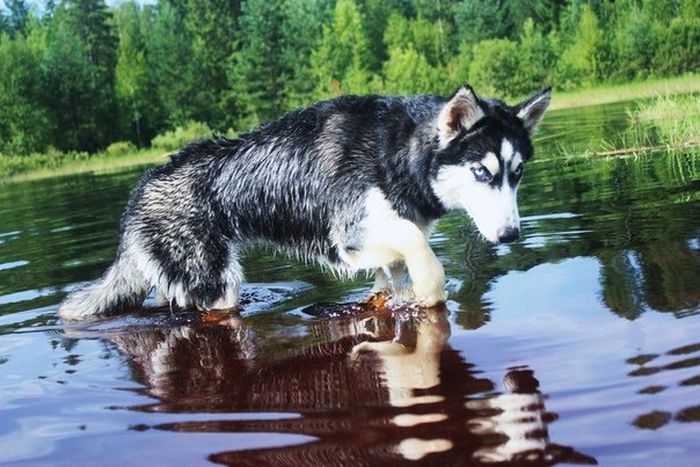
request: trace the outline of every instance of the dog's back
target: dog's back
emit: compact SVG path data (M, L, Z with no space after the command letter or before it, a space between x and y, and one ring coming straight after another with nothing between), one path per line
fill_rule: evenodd
M237 294L237 286L243 278L237 258L243 246L255 242L269 242L294 255L339 270L346 268L338 253L338 239L343 238L343 248L359 248L361 239L354 233L364 214L362 194L372 186L390 187L399 198L401 186L408 187L401 169L409 171L408 165L388 158L405 148L408 136L428 114L425 103L438 99L422 97L419 103L406 98L366 96L340 98L290 113L279 120L236 139L219 138L194 143L173 155L170 162L147 172L133 191L121 223L122 236L116 262L105 276L71 295L58 312L66 319L138 306L152 287L158 288L163 302L175 302L182 306L197 304L206 308L229 306ZM117 285L131 283L129 288Z

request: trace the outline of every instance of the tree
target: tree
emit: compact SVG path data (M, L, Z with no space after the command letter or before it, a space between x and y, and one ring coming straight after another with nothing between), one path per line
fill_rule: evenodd
M284 109L288 110L308 104L312 100L315 87L311 71L311 55L320 43L322 31L322 25L328 14L328 2L324 0L284 0L283 23L281 29L281 44L283 72L283 93Z
M159 111L163 113L157 118L165 127L174 128L195 118L195 114L201 114L193 96L194 80L191 76L196 72L193 64L192 37L185 25L185 16L183 9L174 7L168 0L160 0L149 13L149 19L145 24L145 60L154 87L154 91ZM162 128L159 122L158 129Z
M7 31L14 37L18 34L23 34L26 30L27 24L29 17L29 9L25 0L5 0L5 4L10 14L5 19Z
M234 49L234 36L236 29L236 18L241 6L239 0L185 0L185 25L192 39L192 54L188 65L191 69L189 76L191 86L189 90L192 96L192 118L208 123L210 127L222 130L226 130L226 115L224 109L224 98L229 83L227 71L230 65L230 59Z
M65 20L72 31L80 39L81 45L89 63L90 83L83 91L89 103L88 112L91 130L80 135L81 144L80 148L91 151L104 147L112 141L117 134L117 129L114 120L114 111L116 104L114 88L114 74L116 63L116 52L118 40L114 27L113 15L107 6L104 0L66 0L66 16L61 15L57 20Z
M598 54L602 36L596 15L588 5L583 5L571 44L564 50L557 65L557 71L558 77L565 86L570 87L584 83L592 83L599 75Z
M700 18L686 17L673 18L667 30L661 35L659 45L654 58L654 69L661 74L672 75L687 72L697 72L700 68Z
M504 96L512 95L514 86L517 84L515 80L515 71L518 67L518 46L516 42L506 39L488 39L474 45L472 54L473 58L469 70L470 83L483 93Z
M93 113L96 98L94 90L95 82L95 73L82 40L66 18L67 14L65 7L59 6L46 31L46 47L42 68L42 81L46 106L49 111L53 130L52 141L56 147L63 150L78 149L85 150L96 149L94 136L98 131Z
M398 47L404 49L413 48L424 56L432 66L443 65L448 59L448 48L447 33L445 25L433 23L422 17L410 20L394 12L388 19L384 40L387 49Z
M436 94L450 92L445 87L445 81L442 77L442 71L432 66L424 56L412 48L403 49L398 46L390 50L389 59L384 65L385 82L384 86L387 93L403 95L432 93Z
M280 47L282 24L283 0L248 0L243 3L239 24L240 37L239 50L235 52L232 67L229 73L230 95L238 112L235 128L245 130L257 126L262 122L269 120L282 112L283 100L283 55Z
M454 6L454 20L457 26L457 34L459 41L472 45L484 40L494 38L506 36L511 27L504 22L503 7L501 0L465 0Z
M651 74L651 69L657 46L659 30L655 28L652 20L635 2L621 5L613 39L613 48L616 59L618 76L627 79Z
M565 6L576 2L581 3L581 0L504 0L502 4L501 20L510 30L506 33L508 38L515 39L521 35L525 24L524 19L531 18L545 33L554 29L558 26L561 13Z
M393 14L398 14L404 16L410 15L407 10L410 10L410 1L406 0L358 0L358 6L364 19L363 25L367 36L370 49L371 62L368 66L372 72L381 72L382 64L388 57L387 48L383 40L389 17Z
M369 87L369 75L367 71L370 60L367 36L363 27L363 18L357 6L353 0L338 0L330 23L323 26L322 40L319 46L312 54L311 60L312 68L312 74L318 84L316 92L317 97L326 97L330 95L339 95L347 91L351 81L353 90L357 92ZM367 82L363 85L362 80L366 78Z
M49 141L49 123L48 114L41 101L42 90L40 80L36 79L40 67L42 39L37 33L27 37L19 36L12 40L6 35L0 35L0 153L15 155L21 155L44 150Z
M556 62L556 57L548 39L537 27L532 19L528 18L524 23L518 46L518 58L519 64L516 72L516 79L517 87L511 92L515 95L524 95L529 93L535 88L540 88L547 84L551 84L551 74Z
M153 123L150 118L152 114L151 110L157 104L153 98L154 94L146 61L146 48L141 23L141 13L140 8L133 0L120 5L116 12L116 18L119 40L115 73L115 87L117 99L128 137L140 146L144 145L154 134L150 130Z

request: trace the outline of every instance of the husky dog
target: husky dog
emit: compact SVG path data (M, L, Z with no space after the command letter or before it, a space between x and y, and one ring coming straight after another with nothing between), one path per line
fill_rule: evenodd
M298 110L234 140L220 138L191 144L175 155L170 162L147 172L133 191L121 222L121 236L116 260L101 278L69 295L59 309L60 318L73 319L123 310L140 305L154 287L161 303L203 309L229 309L237 307L243 273L238 259L246 246L262 242L347 275L363 270L374 270L377 289L388 289L408 274L412 285L412 297L423 306L433 306L446 300L443 269L427 242L435 221L449 210L465 209L485 238L496 243L512 242L520 236L516 192L526 163L533 153L531 137L550 102L550 88L513 107L497 99L480 97L466 84L448 98L433 96L392 97L370 96L345 96Z

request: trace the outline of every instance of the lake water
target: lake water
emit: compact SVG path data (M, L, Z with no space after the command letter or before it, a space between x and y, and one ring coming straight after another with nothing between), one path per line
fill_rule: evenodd
M65 327L56 316L57 306L68 290L100 275L113 259L120 213L142 168L107 174L87 174L0 185L0 462L15 465L193 465L211 463L238 465L387 465L572 464L689 466L700 460L700 152L657 153L629 158L563 157L601 148L619 147L627 124L626 103L553 112L546 118L520 192L524 238L509 246L493 246L480 240L464 215L443 218L430 241L446 269L450 299L446 309L363 312L322 303L356 301L369 291L370 280L338 281L315 268L257 251L243 261L250 283L244 289L245 304L241 318L219 319L163 309Z

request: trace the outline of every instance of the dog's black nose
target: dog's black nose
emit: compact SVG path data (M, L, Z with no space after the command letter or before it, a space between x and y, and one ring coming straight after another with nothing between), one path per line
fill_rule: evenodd
M519 238L519 230L517 227L513 227L509 226L498 230L498 239L500 243L509 243L514 241Z

